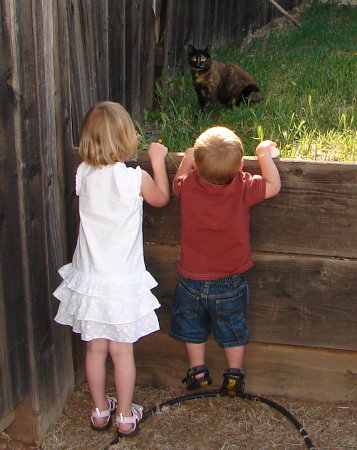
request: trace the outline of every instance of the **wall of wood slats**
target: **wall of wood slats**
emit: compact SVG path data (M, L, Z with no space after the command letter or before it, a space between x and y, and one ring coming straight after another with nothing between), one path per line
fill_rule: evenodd
M279 160L277 164L282 180L282 189L279 195L253 207L251 211L251 241L255 266L246 273L250 288L250 299L248 322L251 334L251 343L247 347L246 367L249 391L262 394L283 394L303 398L313 398L319 400L357 400L357 219L356 215L357 195L357 164L327 163L307 161ZM180 383L177 367L182 375L187 371L184 348L167 336L170 326L170 307L175 286L178 278L176 267L180 244L179 201L173 196L168 206L161 209L145 206L144 223L145 255L148 269L159 282L155 292L162 306L158 312L162 332L144 339L138 344L137 355L138 365L143 364L146 370L139 370L139 379L143 382L154 380L159 383ZM221 374L226 368L222 350L210 338L207 360L217 383L221 383ZM170 154L167 165L171 181L182 156L178 154ZM249 156L244 162L244 170L254 173L258 172L258 162ZM171 365L177 364L174 372L171 366L162 369L161 362L168 358L171 353ZM146 156L141 155L141 167L151 171ZM155 356L148 349L155 345Z
M8 380L8 386L1 391L3 400L0 404L0 412L2 418L12 413L15 406L26 402L30 414L27 420L35 435L42 435L56 419L64 404L66 395L73 387L72 356L69 333L53 323L54 305L51 299L51 292L58 283L57 268L63 262L65 255L62 242L62 233L65 223L59 205L64 205L57 176L56 127L56 112L60 98L55 96L53 41L53 3L42 0L34 2L23 1L13 2L3 0L0 5L2 20L1 48L6 49L6 59L1 59L1 73L7 75L1 86L1 123L2 127L1 158L1 258L2 304L5 338L1 341L2 367L1 376ZM20 438L23 428L19 419L16 426Z
M243 37L271 21L272 19L282 16L267 0L198 0L194 1L188 0L167 0L167 5L164 50L164 69L169 77L183 73L186 64L188 44L192 44L198 48L202 48L209 44L219 47L228 46L239 43ZM279 4L286 9L290 9L301 4L300 0L280 0Z

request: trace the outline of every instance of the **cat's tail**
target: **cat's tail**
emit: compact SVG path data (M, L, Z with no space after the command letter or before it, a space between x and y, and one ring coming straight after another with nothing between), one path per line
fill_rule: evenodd
M246 102L257 103L261 101L262 100L262 96L259 87L255 84L248 84L243 90L241 94L242 99Z

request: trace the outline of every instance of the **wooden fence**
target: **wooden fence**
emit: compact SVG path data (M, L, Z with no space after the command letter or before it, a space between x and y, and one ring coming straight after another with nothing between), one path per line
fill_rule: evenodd
M187 43L202 44L209 36L213 45L228 45L245 35L250 28L255 29L280 14L266 1L198 0L193 11L190 1L157 0L0 0L0 45L2 52L0 63L0 245L0 428L23 440L38 439L55 422L65 403L67 395L83 373L80 345L65 328L54 324L53 317L58 307L51 294L59 281L56 269L70 259L76 237L76 221L72 214L73 192L72 172L77 162L71 149L78 144L80 124L88 108L98 101L109 99L123 103L137 121L142 118L144 109L152 106L155 80L160 71L169 76L183 71ZM284 0L279 3L286 8L297 5L300 1Z
M210 44L220 47L235 44L250 32L254 31L280 15L276 9L266 0L228 0L224 1L216 0L181 0L164 2L167 6L164 14L165 20L165 41L163 45L163 65L167 75L171 76L184 71L187 57L187 47L190 43L200 48ZM290 9L300 4L302 1L292 0L280 0L279 4L286 9Z

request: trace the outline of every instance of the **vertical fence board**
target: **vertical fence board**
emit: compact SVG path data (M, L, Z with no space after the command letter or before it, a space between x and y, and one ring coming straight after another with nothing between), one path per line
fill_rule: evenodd
M126 42L126 50L125 54L126 58L126 70L127 84L126 82L127 98L126 105L134 120L139 120L140 116L140 78L142 31L142 22L143 14L142 1L138 0L127 0L126 6L127 18L127 24L125 36Z
M142 17L143 27L141 53L141 59L139 68L140 76L140 110L137 118L140 119L143 111L146 109L151 109L153 106L155 79L155 49L154 18L153 4L152 0L144 0Z
M36 60L34 53L36 45L34 31L32 25L33 13L32 2L18 2L14 10L14 17L20 31L19 35L27 38L20 38L16 44L17 57L15 62L18 84L21 95L18 112L19 141L16 147L18 160L21 161L17 174L21 220L21 231L20 238L22 245L22 253L21 257L26 271L25 275L23 296L25 300L25 306L23 312L27 325L26 343L29 349L30 373L42 372L48 374L48 367L41 354L42 349L44 353L52 343L50 329L50 321L48 313L48 301L47 252L44 237L46 235L42 177L41 171L42 165L40 150L41 146L38 103L37 98ZM39 398L36 394L36 385L31 383L32 401L32 408L39 413Z
M126 32L126 0L109 0L108 6L109 26L109 52L111 56L109 60L109 70L110 96L113 101L116 101L126 106L126 63L125 52L126 42L125 38Z
M1 99L0 104L1 129L0 136L0 222L1 230L0 237L1 251L0 255L1 271L2 310L4 323L3 331L7 337L2 340L1 379L1 384L8 382L6 389L2 392L3 400L0 404L0 416L8 414L29 391L30 381L27 376L29 365L27 350L27 327L25 309L25 280L22 247L23 226L20 202L21 186L18 182L19 170L18 164L20 160L18 155L21 139L19 128L19 104L22 100L17 69L18 28L16 22L16 7L10 0L1 0L0 4L2 21L1 26L0 44L3 56L0 60L1 81L0 90ZM14 314L14 305L16 305L16 314Z
M107 0L98 0L95 2L88 0L79 0L75 2L67 0L67 16L69 27L69 34L71 65L71 97L76 100L72 103L73 137L77 146L79 142L79 132L84 115L92 105L99 101L108 99L109 95L108 61L107 12Z

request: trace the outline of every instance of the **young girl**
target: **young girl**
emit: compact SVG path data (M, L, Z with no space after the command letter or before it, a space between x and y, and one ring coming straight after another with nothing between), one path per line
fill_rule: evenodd
M83 161L77 169L76 180L76 192L79 197L80 227L77 243L72 262L62 267L59 272L63 280L53 295L61 301L55 320L61 324L73 326L73 332L80 333L82 340L87 341L86 360L86 375L94 407L91 417L91 428L97 431L107 430L111 425L111 416L116 410L116 421L118 436L134 436L138 430L137 426L142 417L142 407L132 402L136 372L132 345L141 337L160 329L155 310L161 305L150 290L158 284L146 269L143 256L142 218L143 200L156 207L161 207L168 203L170 194L165 162L167 148L155 142L149 146L148 151L154 174L154 178L140 168L128 168L124 163L137 152L137 138L133 123L127 111L119 104L111 102L101 102L89 110L83 123L79 151ZM109 353L113 361L117 399L105 395L106 360Z

